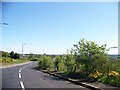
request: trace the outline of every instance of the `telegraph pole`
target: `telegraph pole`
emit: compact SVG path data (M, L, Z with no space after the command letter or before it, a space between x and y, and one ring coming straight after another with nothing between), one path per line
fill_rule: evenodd
M23 54L24 50L24 45L26 45L26 43L22 43L22 59L24 55L23 56L24 52Z

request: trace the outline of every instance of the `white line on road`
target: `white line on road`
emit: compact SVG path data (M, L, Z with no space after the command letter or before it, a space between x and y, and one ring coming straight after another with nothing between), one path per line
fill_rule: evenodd
M22 70L22 67L19 71L20 74Z
M19 69L19 77L21 80L21 71L28 66L32 64L32 63L29 64ZM25 89L24 85L22 81L20 81L20 84L22 88L22 90L26 90Z
M21 73L19 73L19 78L21 78Z
M21 71L29 65L29 64L19 69L19 78L21 78Z
M22 90L26 90L25 89L24 85L22 81L20 81L20 84L22 88Z

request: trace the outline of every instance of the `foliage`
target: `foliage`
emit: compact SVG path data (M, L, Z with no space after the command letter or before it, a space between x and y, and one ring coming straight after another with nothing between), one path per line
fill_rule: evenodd
M9 58L3 57L2 60L3 63L9 62L7 63L13 62L13 59L8 57Z
M104 76L100 78L99 77L98 81L103 83L106 84L112 84L110 85L120 86L120 76L111 77L105 76Z
M111 71L109 74L110 78L111 77L119 76L119 73L115 71Z
M21 63L28 62L28 60L14 59L13 59L9 57L8 58L4 57L2 59L2 63L3 67L5 65L17 64Z
M13 58L14 58L14 52L12 50L10 53L10 57Z
M98 71L94 72L96 73L92 73L88 76L90 76L94 78L98 78L102 76L102 75L103 74Z
M66 57L65 61L66 69L67 67L67 72L71 73L75 71L75 67L76 63L75 65L75 60L72 49L69 54L69 51L68 54L64 57Z
M78 57L77 59L78 63L82 65L83 67L82 66L83 73L84 71L86 76L87 76L91 73L97 72L95 71L98 70L101 65L103 65L106 61L108 57L106 52L106 50L107 52L106 45L104 45L100 46L95 43L92 41L86 41L83 39L79 41L78 44L79 45L74 45L76 53L77 53L77 57ZM102 68L101 69L102 71Z
M2 52L2 57L9 57L11 55L7 52Z
M63 56L57 56L55 59L54 63L55 67L55 70L60 72L61 71L65 71L65 66L64 61L62 57Z
M51 57L43 55L39 58L39 64L38 65L40 69L48 70L46 69L51 70L54 68L54 63Z
M15 53L14 55L14 59L19 59L20 58L19 54Z
M31 52L28 58L29 60L34 61L35 59L34 53L33 55Z
M19 59L20 58L19 54L15 53L12 51L10 53L10 57L14 59Z
M86 41L83 39L79 41L78 44L74 45L74 49L73 47L70 51L68 51L66 55L59 56L55 57L55 60L51 60L53 59L45 55L42 55L39 59L39 68L47 70L47 69L50 70L51 68L56 71L60 72L64 72L70 76L71 75L78 75L78 74L82 76L83 78L97 81L98 80L100 82L113 85L117 85L120 86L120 58L115 58L109 57L107 53L108 49L107 50L106 45L101 45L101 46L92 41Z
M9 52L11 53L5 52L2 53L2 57L0 59L0 64L1 62L3 66L6 65L16 64L23 63L29 61L27 59L25 60L21 60L19 54L17 53L12 52L14 51Z

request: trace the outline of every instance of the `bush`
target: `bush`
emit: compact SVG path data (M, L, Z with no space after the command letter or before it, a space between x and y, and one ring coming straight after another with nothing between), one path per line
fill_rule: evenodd
M20 58L19 54L15 53L12 51L10 53L10 57L14 59L19 59Z
M7 52L2 52L2 57L9 57L11 55Z
M98 71L94 72L96 73L92 73L88 76L95 78L98 78L102 76L102 75L103 74Z
M108 80L108 76L102 76L102 77L98 79L98 81L104 83L108 83L109 81Z
M104 83L105 84L109 84L117 86L120 86L120 76L108 77L110 76L104 76L100 78L99 77L98 81Z
M65 65L63 60L61 56L57 56L55 59L54 63L55 67L55 70L58 71L65 71Z
M3 57L2 60L3 63L9 62L13 62L13 60L14 59L10 58Z
M77 57L77 60L76 61L83 66L82 68L83 72L85 72L87 77L88 76L89 76L90 73L95 73L96 70L99 70L100 72L104 72L104 63L105 65L107 58L108 60L108 56L106 50L107 52L106 45L99 46L99 45L92 41L86 41L83 39L79 41L78 44L79 45L74 45Z
M59 56L55 58L55 60L54 62L51 58L44 55L42 55L39 59L39 68L47 70L48 68L48 70L52 68L53 70L53 67L56 71L63 72L73 75L75 75L77 73L81 74L81 76L87 79L87 78L92 79L96 81L97 79L100 82L113 85L120 85L120 59L118 58L113 58L109 57L107 53L108 49L106 49L106 44L104 45L99 46L99 45L92 41L86 41L83 39L79 41L77 45L74 45L74 48L71 49L69 53L63 56Z
M47 70L53 70L54 68L54 63L51 57L43 55L38 59L39 63L38 66L40 69Z
M37 58L33 58L33 59L30 60L32 61L38 61L38 59Z

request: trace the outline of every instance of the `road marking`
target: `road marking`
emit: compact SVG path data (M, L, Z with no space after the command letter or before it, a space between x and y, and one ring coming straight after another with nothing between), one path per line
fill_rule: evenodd
M21 71L29 65L31 64L29 64L19 69L19 74L18 76L21 80Z
M22 70L22 67L19 71L19 74Z
M24 85L22 81L20 81L20 84L22 88L22 90L26 90L25 89Z
M26 65L23 67L19 69L19 77L21 80L21 71L28 66L32 64L31 62L30 64ZM20 81L20 84L22 88L22 90L26 90L25 89L24 85L22 81Z
M19 78L21 78L21 73L19 73Z

